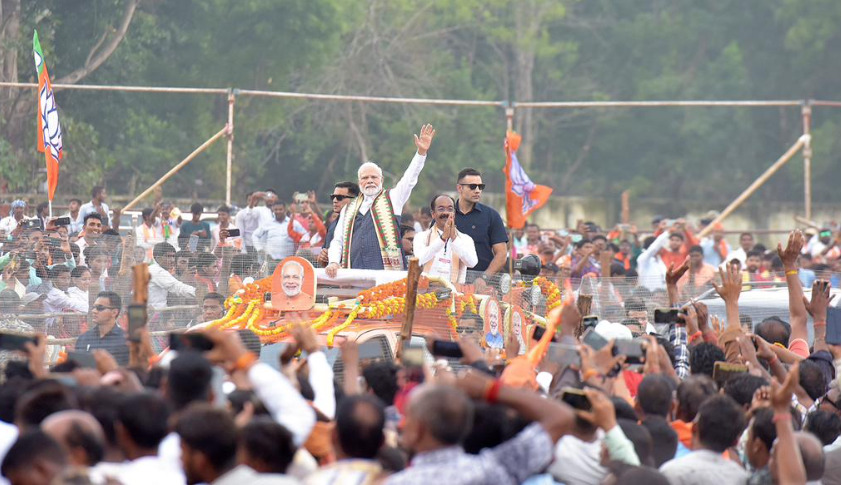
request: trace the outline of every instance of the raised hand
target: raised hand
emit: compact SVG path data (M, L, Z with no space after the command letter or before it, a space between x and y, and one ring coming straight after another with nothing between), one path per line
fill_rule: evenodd
M309 353L319 352L320 348L315 331L310 327L301 324L299 325L295 325L292 330L292 334L295 340L301 349Z
M689 304L684 307L685 314L679 314L679 319L684 321L686 326L687 334L689 335L693 335L700 330L698 319L698 314L694 305Z
M749 335L749 338L751 338L753 344L757 349L756 353L757 357L761 358L767 361L773 361L776 357L775 353L773 352L770 344L761 337L754 335Z
M797 270L797 257L801 254L801 250L804 244L804 237L800 230L794 230L789 235L786 248L782 248L782 244L778 242L777 251L780 258L786 271Z
M614 405L610 398L602 392L593 389L587 388L583 390L591 404L591 411L577 410L576 412L577 416L586 421L600 428L605 431L609 431L616 426L616 415Z
M788 413L791 406L791 402L792 396L800 382L799 375L799 364L795 363L790 369L783 384L778 384L777 379L772 379L771 386L770 400L773 408L776 413Z
M727 272L720 267L719 271L722 283L721 285L713 284L715 290L720 296L726 304L731 303L735 303L738 301L742 288L742 280L740 271L730 265L727 265Z
M426 155L431 145L436 132L435 131L431 124L426 124L421 127L420 135L414 135L414 139L418 154L423 156Z
M667 270L666 277L666 285L676 285L682 276L688 271L689 267L689 256L684 261L678 268L674 268L674 264L672 262Z
M323 248L317 257L317 262L322 266L326 266L328 263L328 250L325 248Z
M811 299L807 300L806 296L802 296L806 310L815 321L825 321L829 304L831 299L830 294L830 285L829 281L823 280L814 280L812 290Z
M753 396L750 408L748 412L752 414L759 409L766 407L770 407L771 405L770 399L771 389L769 386L762 386L756 390Z
M449 233L448 238L452 241L456 239L457 233L455 225L455 215L451 214L448 220L448 226Z

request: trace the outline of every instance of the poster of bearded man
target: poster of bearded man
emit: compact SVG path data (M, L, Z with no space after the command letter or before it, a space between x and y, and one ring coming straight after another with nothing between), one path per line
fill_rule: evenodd
M312 309L315 304L316 287L317 283L314 269L311 263L304 258L293 256L284 259L277 265L272 278L272 308L282 311L303 311Z

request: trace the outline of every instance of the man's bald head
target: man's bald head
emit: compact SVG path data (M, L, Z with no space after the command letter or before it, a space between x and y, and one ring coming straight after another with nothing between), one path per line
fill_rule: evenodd
M93 466L103 459L105 448L105 434L100 424L91 414L76 410L69 410L51 414L41 424L42 430L58 442L67 452L73 465L82 466Z

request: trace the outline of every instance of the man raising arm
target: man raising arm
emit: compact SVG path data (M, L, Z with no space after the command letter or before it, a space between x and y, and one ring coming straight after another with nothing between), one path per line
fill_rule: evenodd
M328 252L329 260L325 273L331 278L335 277L340 266L345 268L382 270L383 269L398 270L403 269L403 260L400 248L400 232L396 220L396 214L400 214L412 191L424 166L428 150L435 135L435 130L428 124L423 126L419 135L414 135L417 152L403 176L393 189L384 192L382 169L372 162L366 162L358 170L359 183L362 194L344 208L340 214L333 239Z

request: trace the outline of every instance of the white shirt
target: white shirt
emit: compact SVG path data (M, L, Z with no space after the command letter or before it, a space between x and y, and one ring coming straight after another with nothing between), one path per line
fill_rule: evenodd
M314 395L313 406L323 413L327 418L332 420L335 416L336 404L334 390L334 374L332 369L328 362L324 353L320 351L308 355L307 359L309 372L309 383L313 389Z
M170 468L175 467L179 468L182 466L181 455L180 436L174 432L170 432L160 443L158 449L158 457L160 461Z
M124 463L116 467L115 474L112 475L124 485L132 485L136 484L141 485L151 484L158 485L183 485L187 482L180 465L174 466L170 460L164 459L158 456L148 456Z
M67 292L68 296L72 299L77 301L84 305L84 313L88 313L89 307L89 291L83 291L79 288L74 286L69 288Z
M219 224L217 224L211 228L211 251L213 252L219 244L220 239L219 234L221 229ZM241 231L241 236L231 237L226 238L226 242L229 246L245 250L243 243L242 230ZM239 229L232 221L227 225L227 230Z
M274 259L279 260L293 255L295 250L295 243L289 236L288 232L289 216L282 221L273 220L260 226L252 235L252 240L254 248L258 251L264 251ZM306 229L295 220L293 224L294 231L303 234L307 234Z
M315 413L298 391L285 376L265 363L257 363L248 370L248 376L256 395L265 406L274 420L286 428L293 436L295 446L301 446L309 436L316 421Z
M164 242L163 232L160 224L156 222L150 227L143 223L136 227L135 231L136 235L136 245L146 250L145 260L143 261L148 263L152 261L152 250L156 244Z
M734 259L736 259L740 261L742 267L745 267L746 260L747 256L746 251L740 247L735 250L731 251L727 256L725 261L722 263L727 263Z
M389 192L389 196L395 214L399 215L403 212L403 208L408 200L426 161L426 155L421 155L416 152L403 176ZM353 201L341 210L329 249L329 263L335 263L339 264L341 260L346 213L354 203ZM367 214L376 196L369 196L362 194L364 198L359 210L359 214ZM355 214L348 217L356 217Z
M81 238L76 241L76 243L79 248L79 259L77 262L77 266L86 266L86 258L84 252L85 247L86 248L90 246L85 238Z
M463 264L460 268L458 279L455 283L464 283L467 269L477 264L478 260L475 245L472 238L466 234L457 231L456 240L444 242L441 238L442 231L434 227L416 235L413 244L413 253L419 260L419 265L423 266L431 260L433 261L429 274L439 276L449 281L451 277L453 259L454 255L459 258ZM428 238L431 242L427 245Z
M0 220L0 231L5 231L7 236L18 227L18 222L13 215L10 215L1 219ZM28 220L27 218L23 216L22 221Z
M98 212L96 207L93 203L93 201L90 201L80 206L79 217L84 223L84 218L89 214L93 213ZM103 226L111 226L112 223L111 214L108 206L104 201L101 205L104 211L107 215L107 221L103 221Z
M83 304L78 300L69 296L68 293L57 288L53 287L48 293L46 298L43 303L45 312L48 313L53 313L62 312L68 310L74 311L82 313L87 313L88 309L88 305L87 301Z
M9 450L16 441L19 435L19 431L17 427L11 424L1 421L0 422L0 462L1 464ZM0 477L0 485L5 485L9 483L4 477Z
M723 454L704 449L694 451L680 458L671 460L663 464L659 470L669 481L673 485L719 485L745 483L750 475L735 462L722 457Z
M71 221L70 225L68 227L69 234L77 234L82 231L84 223L82 217L80 209L75 218L69 212L64 215L65 217L69 217Z
M149 296L148 302L149 306L155 309L163 308L167 306L167 297L169 293L175 296L195 296L196 290L195 288L181 282L155 262L149 266L150 281L148 290Z
M249 207L242 209L236 214L234 222L241 231L241 235L247 246L253 246L253 234L260 226L274 221L274 216L273 212L270 208L263 206L249 208Z
M599 428L593 442L585 442L572 435L564 435L556 444L554 456L555 460L547 470L555 480L569 485L585 485L601 483L609 471L600 464L602 444L604 432Z
M638 267L638 278L639 284L644 286L651 291L661 289L665 289L666 285L665 281L667 268L661 259L659 255L660 250L665 246L669 239L670 235L669 231L664 231L650 246L639 255L637 259Z

